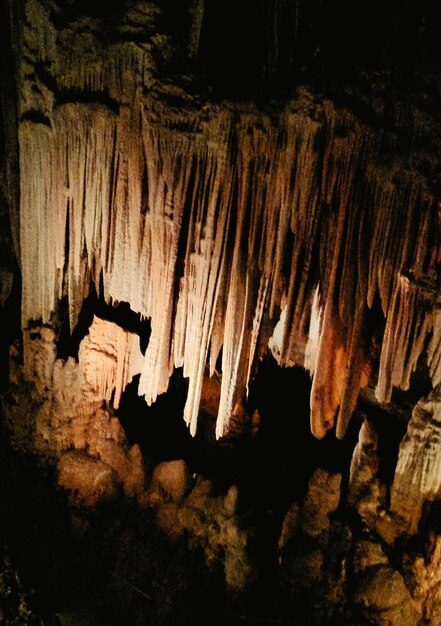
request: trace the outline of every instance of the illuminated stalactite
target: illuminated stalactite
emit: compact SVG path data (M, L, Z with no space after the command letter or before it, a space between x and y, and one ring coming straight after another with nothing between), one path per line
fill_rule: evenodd
M97 43L91 23L56 33L37 0L26 3L33 20L25 27L20 131L22 308L23 327L32 319L48 323L60 297L68 295L71 328L75 325L91 280L109 303L128 302L132 310L151 321L152 332L140 372L139 394L150 404L166 390L173 368L182 366L190 385L184 417L193 434L196 428L203 374L208 359L212 373L222 347L222 382L216 436L223 435L235 406L245 399L249 383L283 309L283 331L278 348L279 365L305 364L314 375L311 396L311 429L320 438L336 424L336 436L343 437L361 387L368 383L370 334L365 317L378 296L385 318L385 331L379 366L377 398L387 402L394 386L405 388L428 339L431 379L439 381L439 324L434 287L420 293L420 281L435 280L440 241L435 235L427 248L427 232L440 227L435 199L427 192L424 180L410 170L395 171L381 164L379 135L350 112L327 101L317 104L307 90L298 89L298 97L270 117L251 105L195 106L191 97L179 88L154 82L151 46ZM38 79L37 64L45 62L58 94L43 89L41 99L29 87ZM419 116L398 107L388 114L399 127L412 120L416 137L423 133ZM315 340L308 342L313 294L319 294L314 306ZM85 94L96 103L67 102L74 94ZM114 381L119 390L129 381ZM37 108L43 117L30 115Z

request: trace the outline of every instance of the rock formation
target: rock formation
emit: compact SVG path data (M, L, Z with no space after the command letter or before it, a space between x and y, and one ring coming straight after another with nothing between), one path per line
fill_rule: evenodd
M5 490L20 483L13 467L28 463L55 475L44 481L47 494L67 510L66 539L84 547L109 513L114 524L97 543L116 573L121 565L134 594L149 600L147 608L125 605L120 592L116 604L137 623L175 623L185 600L164 600L165 569L151 574L160 559L152 547L156 540L166 553L186 554L199 572L209 572L205 596L219 589L222 619L253 619L265 603L267 619L290 620L298 599L316 624L437 624L441 601L434 582L439 558L441 327L441 217L439 96L440 90L434 3L396 2L392 10L375 3L356 14L349 3L314 0L245 0L241 5L205 0L111 2L106 9L78 0L1 0L2 36L0 171L0 318L7 330L1 343L2 421L7 455ZM179 372L186 384L181 416L190 437L178 452L152 452L156 436L131 436L123 421L138 424L133 432L147 432L147 415L171 425L173 381ZM271 419L258 389L267 358L278 371L300 368L310 376L306 414L295 388L286 408L274 396ZM295 454L306 444L318 454L272 480L280 443L272 442L270 419L276 423L283 411L287 424L299 420ZM124 522L119 507L128 507L152 532ZM171 580L176 582L187 566L172 560ZM153 575L148 593L141 583L144 573ZM139 551L139 571L127 574ZM138 401L124 408L133 387ZM306 418L313 443L301 429ZM107 572L103 589L112 584Z

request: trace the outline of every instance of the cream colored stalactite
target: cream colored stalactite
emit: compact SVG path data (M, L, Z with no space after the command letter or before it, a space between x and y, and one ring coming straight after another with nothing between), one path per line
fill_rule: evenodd
M225 432L235 404L243 399L243 390L238 380L241 374L240 365L246 362L246 352L249 346L245 345L244 339L247 332L247 318L251 285L248 264L249 260L247 246L248 238L252 239L253 233L246 230L246 219L252 224L252 217L251 213L255 207L250 201L247 193L251 193L252 182L251 178L253 165L256 154L255 138L252 127L248 127L246 118L240 121L245 125L245 131L242 135L240 125L236 130L238 134L238 152L236 156L235 173L236 194L231 207L231 217L234 227L233 240L230 244L233 250L229 272L229 288L227 293L222 354L222 383L216 427L216 438L221 437Z
M427 256L433 252L427 250L432 213L427 204L427 199L419 180L408 180L404 174L401 186L384 181L381 188L378 181L372 181L372 186L375 191L376 210L370 251L368 305L372 306L377 289L386 321L382 345L376 396L379 401L386 402L390 400L393 387L408 389L411 376L423 351L427 337L432 328L433 295L426 288L421 288L435 270L430 260L427 268Z
M249 205L249 215L248 237L246 241L247 269L250 285L246 316L248 320L246 340L247 350L243 351L243 359L240 366L241 374L238 382L248 395L248 384L255 370L256 363L268 347L271 323L271 314L269 310L270 287L276 280L274 262L278 233L280 225L280 199L276 191L279 174L276 159L279 150L280 136L265 117L262 124L255 123L252 117L239 130L239 153L238 162L243 171L248 171L248 179L239 177L239 186L243 188L243 196ZM246 129L248 124L256 128L252 135ZM251 158L250 167L243 166Z
M285 316L285 330L280 361L281 365L292 365L295 360L295 347L302 339L301 319L305 304L309 296L310 271L313 261L313 251L317 238L318 220L320 203L319 188L317 181L320 157L316 149L317 133L320 127L318 123L297 114L287 114L285 120L286 146L282 145L276 152L277 176L276 188L280 199L280 220L276 244L274 277L271 301L271 309L281 302L282 296L278 289L282 280L284 257L289 236L294 236L291 260L291 266L284 298L286 303Z
M87 293L89 278L89 266L83 253L84 237L85 209L84 200L85 196L87 152L88 152L86 131L81 114L77 116L79 124L77 132L71 133L61 126L60 131L65 130L61 137L61 141L66 145L68 165L68 231L69 251L67 261L66 286L69 306L69 317L71 332L75 326L82 302L83 296Z
M20 154L20 236L22 279L22 323L24 328L31 319L42 319L44 323L48 323L62 292L62 277L64 262L65 221L68 200L64 183L64 173L63 164L58 164L54 132L44 125L23 121L19 128Z
M66 278L71 328L75 326L83 300L88 293L90 279L94 282L98 290L100 273L103 267L103 258L109 246L108 222L112 176L111 168L112 156L114 149L115 117L107 108L99 106L93 107L81 105L65 105L55 118L57 134L58 151L66 150L65 159L58 166L66 168L64 177L68 201L69 249Z
M255 298L255 311L250 332L250 337L249 342L250 348L248 358L247 368L245 374L245 379L246 395L248 395L250 381L254 372L254 366L259 357L261 357L259 348L261 343L262 323L265 317L269 292L270 276L263 275L260 279L257 295ZM265 350L268 345L269 337L265 336L263 339Z
M217 365L219 357L221 353L225 326L226 296L228 289L228 277L229 275L226 260L221 263L219 279L219 289L216 306L214 314L213 325L210 340L209 355L208 359L209 375L212 376L217 372Z
M190 429L191 434L195 434L204 373L214 322L220 287L220 281L224 273L222 269L225 259L226 236L229 217L228 205L225 204L225 194L229 198L229 182L231 174L222 155L209 154L204 171L206 175L196 179L201 188L197 202L193 206L197 215L196 221L190 220L190 229L194 229L193 245L188 248L185 263L186 269L178 304L178 319L185 319L185 329L180 340L177 336L176 345L182 344L182 362L184 366L184 374L188 379L189 383L187 399L184 411L184 418Z
M176 264L179 238L192 164L192 149L191 140L184 135L169 133L164 129L158 131L154 128L147 128L144 137L145 152L148 171L148 211L145 217L145 226L144 241L148 248L152 261L145 278L148 282L150 293L149 301L152 330L141 374L138 393L144 396L148 404L154 402L158 394L164 393L168 387L168 381L172 371L172 329L175 299Z
M356 173L364 147L356 142L358 134L349 132L347 139L341 139L330 133L331 139L325 151L323 174L323 190L326 201L338 208L334 226L331 228L333 243L331 253L324 257L328 266L324 268L324 276L329 278L320 286L326 291L324 311L310 400L311 412L311 428L314 435L320 439L334 426L337 410L338 414L337 432L339 437L343 437L358 394L362 363L357 357L362 325L363 303L356 313L351 306L344 306L358 285L362 297L365 289L360 283L362 276L362 268L357 268L352 275L344 270L344 261L349 256L358 258L360 239L358 228L362 228L357 221L358 208L353 199L353 179ZM334 121L332 116L328 122L332 128ZM332 223L328 217L328 228ZM348 252L348 248L351 244L353 248ZM361 304L366 299L361 297Z
M285 301L285 331L280 347L280 364L292 364L295 349L309 325L310 300L318 281L323 307L316 363L308 362L314 378L311 400L313 431L319 437L332 427L339 405L338 436L343 436L360 385L363 356L360 346L365 302L372 305L377 289L387 318L382 365L401 358L405 364L397 382L406 384L429 328L426 318L407 318L409 308L415 307L396 278L417 237L411 233L418 196L412 186L396 195L395 186L383 181L375 182L367 164L372 150L370 137L350 117L325 106L326 136L319 136L323 125L305 114L285 112L278 129L268 119L241 114L233 130L231 115L214 115L194 132L170 130L136 102L132 107L121 106L118 116L105 106L63 105L53 115L53 129L23 121L20 136L22 175L22 234L24 273L24 321L42 316L47 321L61 294L67 207L69 223L69 255L65 277L73 326L91 278L97 287L102 272L105 298L110 302L128 301L133 310L151 319L152 332L141 373L139 392L150 403L167 388L172 366L182 366L189 381L189 396L184 416L194 434L206 357L209 350L211 373L223 344L223 377L217 435L224 434L233 405L242 396L263 349L264 337L281 303ZM187 242L181 283L177 284L177 256L185 211ZM367 206L373 213L373 242L368 256L361 243L370 228L362 219ZM380 379L380 391L384 398L394 382ZM291 267L284 276L287 245L292 245ZM392 244L395 230L410 244ZM364 199L365 185L373 184L372 198ZM414 347L409 354L412 333L418 336ZM369 290L364 276L369 269ZM232 215L234 228L226 228ZM415 266L423 262L417 252ZM197 117L187 125L197 127ZM232 189L238 186L234 202Z
M237 404L243 401L254 361L258 344L261 323L269 291L269 281L273 273L273 261L277 220L271 218L280 208L272 205L270 178L268 174L276 144L276 136L273 130L264 120L261 125L256 125L254 118L244 115L236 127L237 137L237 204L231 207L232 219L236 225L225 321L222 361L222 382L216 430L216 436L221 437L225 432L231 414Z
M214 258L214 242L203 241L200 255L195 255L191 262L191 268L189 274L189 289L186 314L186 328L184 354L184 374L189 380L188 394L184 412L184 418L190 429L191 434L195 435L199 410L200 397L210 337L210 333L212 329L214 309L218 288L218 283L215 268L210 268L206 261L209 257L213 259L215 266L220 262Z
M225 433L235 402L241 400L242 390L237 385L241 352L246 328L245 310L248 297L248 278L240 268L240 263L235 263L231 275L231 281L225 318L224 339L222 357L222 381L218 415L216 425L216 438L222 437ZM246 279L243 285L242 279Z
M317 361L323 316L323 309L321 305L319 288L318 285L315 289L311 305L309 320L307 341L305 348L303 366L313 379Z
M110 159L112 166L108 215L107 219L109 231L107 253L102 259L104 290L106 300L116 302L128 302L133 311L140 313L145 317L151 316L150 305L146 294L149 284L149 276L145 270L151 266L150 259L143 256L143 242L145 222L143 213L147 212L147 206L143 206L142 187L146 175L144 163L140 109L135 102L132 110L125 106L121 112L116 127L115 147Z
M210 310L213 305L211 290L207 295L207 301L198 302L198 298L190 298L194 287L199 296L208 289L210 267L213 263L213 271L222 261L222 255L218 249L214 257L215 239L219 237L223 238L225 233L219 232L222 228L222 217L227 214L221 199L222 184L231 178L229 170L221 156L225 139L222 132L218 136L218 141L213 141L213 146L209 147L209 142L195 142L191 165L192 175L192 186L188 189L187 206L187 226L184 258L183 263L183 275L180 280L179 291L173 334L173 357L175 366L191 368L187 358L197 345L196 337L201 333L200 322L204 325L204 315L201 309ZM189 373L189 383L191 388L191 377ZM218 210L221 221L218 222ZM202 347L204 354L206 348Z
M380 361L379 375L376 390L376 397L381 402L389 402L391 397L394 386L405 390L409 388L411 374L415 371L418 360L424 347L426 338L431 329L432 320L427 311L427 304L415 285L411 283L407 277L400 275L386 322Z
M272 280L269 304L270 317L274 315L281 303L283 287L281 279L286 247L286 239L289 231L293 204L293 187L289 177L284 176L283 171L294 171L293 161L297 153L296 148L296 138L295 125L287 115L287 120L283 120L287 130L283 137L279 139L277 149L274 155L274 167L276 172L273 176L273 182L272 195L269 202L273 208L278 207L278 212L277 216L278 226L276 233L275 251L273 261L274 280ZM306 129L310 127L305 124Z
M224 225L225 233L216 232L216 241L222 241L222 247L217 246L217 253L221 256L216 281L216 300L213 306L210 336L209 341L208 367L210 376L216 373L216 366L224 343L226 311L231 277L230 271L231 251L231 243L227 239L227 234L232 228L231 221L234 225L236 218L232 202L235 179L234 162L234 150L232 146L234 137L233 115L229 111L221 114L218 110L215 117L211 119L206 129L208 135L207 146L217 154L218 165L220 177L218 183L220 187L219 192L220 196L216 229L220 229ZM222 172L226 173L222 179Z
M249 281L246 270L246 260L242 246L242 240L246 209L245 201L242 195L238 200L236 206L233 205L231 210L235 213L235 222L236 226L235 233L234 248L230 271L229 286L225 316L222 357L222 381L218 415L216 425L216 438L221 437L225 433L235 402L241 400L242 391L237 385L237 378L239 374L239 367L244 338L246 330L246 307L248 299Z
M83 255L86 259L88 269L98 290L101 271L105 265L105 256L110 244L109 239L109 225L110 193L112 186L112 172L111 167L114 150L116 121L115 116L102 106L92 110L91 120L84 115L83 116L90 125L85 130L87 153L84 164L83 229ZM70 136L67 142L68 149L76 128L71 128Z
M169 266L173 262L172 253L174 236L172 223L170 218L151 215L146 217L146 231L145 240L153 260L146 274L145 280L150 281L151 285L149 296L149 311L151 319L151 334L146 352L138 390L139 395L143 395L149 405L155 401L157 396L163 393L167 390L172 368L170 353L173 298L171 275L172 271Z

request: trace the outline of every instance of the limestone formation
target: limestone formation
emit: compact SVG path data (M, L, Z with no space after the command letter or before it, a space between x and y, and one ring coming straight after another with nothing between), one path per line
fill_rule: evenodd
M191 92L162 83L155 74L154 54L167 54L167 46L153 34L156 6L147 2L136 9L137 21L119 24L124 40L107 44L98 37L99 20L74 14L61 30L55 30L57 10L38 0L28 0L20 58L20 241L23 284L22 327L36 319L48 323L61 295L67 295L72 329L91 281L109 303L128 302L132 310L151 320L152 332L140 371L139 392L150 405L165 390L174 367L183 367L190 384L184 418L195 434L206 359L213 368L222 346L222 384L216 436L224 435L236 401L242 400L282 309L284 321L279 361L282 366L298 360L298 346L306 343L313 296L318 293L319 318L316 354L307 353L308 368L312 371L311 426L316 437L323 437L337 419L337 436L343 438L361 387L366 386L371 334L365 321L376 297L380 301L385 320L376 393L381 401L389 401L394 386L406 389L428 337L432 337L428 361L434 382L440 378L438 318L435 305L439 239L428 235L440 228L437 200L417 169L385 167L381 153L388 123L398 132L407 124L414 143L432 134L417 106L396 103L391 111L379 109L380 130L376 132L349 110L326 99L318 103L313 92L303 87L271 117L252 105L219 107L206 101L200 108ZM132 27L142 37L138 46L124 39ZM179 100L179 108L167 103L173 97Z
M84 600L117 624L258 623L297 623L312 626L437 626L441 621L441 504L441 195L440 58L435 2L354 3L329 0L127 0L103 4L83 0L0 0L0 499L3 503L0 533L0 623L36 623L18 576L14 580L1 547L9 543L43 607L69 615L55 602ZM269 360L278 376L301 370L310 386L294 382L284 397L264 366Z

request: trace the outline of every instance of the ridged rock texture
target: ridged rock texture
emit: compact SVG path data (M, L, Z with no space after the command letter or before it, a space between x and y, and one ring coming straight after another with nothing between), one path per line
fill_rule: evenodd
M145 600L137 623L178 624L189 604L185 577L211 600L214 580L229 601L250 591L257 615L266 590L278 587L270 621L295 616L309 624L437 625L440 621L441 375L441 133L439 103L441 95L435 3L398 0L392 10L377 2L357 5L329 0L200 0L112 1L106 10L82 0L0 0L0 86L0 319L17 334L0 340L1 385L6 361L9 387L0 407L13 454L43 457L68 505L71 535L92 545L84 563L93 563L99 549L129 582L117 599L130 612ZM194 442L202 429L213 450L226 450L226 474L234 442L252 466L242 483L256 497L249 510L240 485L196 473L176 454L154 463L125 432L119 410L132 384L149 409L164 398L178 369L187 385L183 417ZM309 374L309 434L316 445L334 445L344 456L305 463L296 500L271 506L286 486L296 481L301 464L268 466L274 461L262 442L271 430L251 395L261 365L270 355L280 370L303 368ZM274 419L287 412L294 421L300 413L297 387L283 408L274 397ZM8 582L14 568L3 555L4 588L21 597ZM262 445L261 466L252 465L252 445ZM174 566L165 572L156 542ZM137 512L132 527L118 507ZM250 476L254 471L263 481L257 490ZM13 609L0 603L0 620ZM114 526L102 530L102 520L113 519ZM355 27L358 19L366 26L363 36ZM110 577L102 587L112 597ZM262 562L271 574L261 577ZM178 585L175 599L166 594Z
M60 298L67 295L72 330L91 282L108 303L128 302L133 311L151 320L151 335L140 372L139 391L149 405L166 390L174 367L183 367L190 384L184 417L193 434L196 430L203 373L208 362L212 374L222 347L222 383L216 436L224 435L236 404L246 399L248 385L282 311L284 316L278 358L281 365L299 364L299 346L314 342L315 352L308 351L308 366L313 376L311 399L311 429L319 439L336 424L337 437L343 438L361 386L366 386L372 367L378 368L377 399L387 403L394 387L406 388L430 337L426 358L434 382L441 377L439 316L436 311L440 236L439 202L419 168L413 146L438 142L423 113L410 103L374 101L376 129L346 108L299 87L295 97L270 115L253 105L211 104L155 78L155 56L167 54L167 44L154 34L155 4L136 2L109 40L100 35L98 18L68 15L64 24L55 4L30 0L25 3L23 38L19 59L20 243L23 284L22 327L37 319L48 324ZM384 158L390 133L405 133L410 148L401 166ZM131 357L123 352L119 357L123 364L112 383L116 388L127 383ZM383 311L385 332L368 321L375 302ZM310 334L312 298L315 293L319 321ZM378 366L371 349L381 344Z

